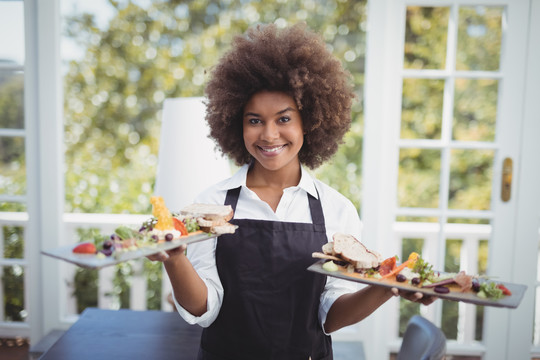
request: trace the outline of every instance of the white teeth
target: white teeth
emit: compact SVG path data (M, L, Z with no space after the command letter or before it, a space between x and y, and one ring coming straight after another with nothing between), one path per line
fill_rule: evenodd
M267 152L276 152L282 149L285 146L278 146L280 147L268 148L264 148L260 147L262 151Z

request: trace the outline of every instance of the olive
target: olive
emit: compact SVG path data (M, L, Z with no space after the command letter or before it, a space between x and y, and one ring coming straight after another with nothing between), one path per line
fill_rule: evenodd
M107 250L112 248L113 244L114 243L110 240L105 240L102 245L103 249Z
M158 242L159 238L157 235L152 235L151 237L154 241Z
M106 256L111 256L113 252L113 248L107 248L109 249L104 249L99 251L104 254Z
M472 290L476 292L479 292L480 290L480 285L478 280L477 279L473 279L472 282Z
M165 240L168 241L168 242L173 240L173 235L171 233L167 233L165 236Z
M434 289L435 292L438 293L442 294L446 294L450 292L449 288L448 288L444 286L436 286Z
M411 279L411 284L414 285L419 285L421 281L419 277L415 277Z
M397 274L396 276L396 280L399 282L403 282L407 280L405 276L406 275L401 274Z

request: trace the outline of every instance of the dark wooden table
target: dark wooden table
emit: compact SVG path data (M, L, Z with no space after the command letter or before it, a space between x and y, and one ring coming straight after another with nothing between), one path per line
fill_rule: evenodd
M105 310L89 308L82 313L79 319L40 359L47 360L90 360L113 359L117 360L126 359L196 359L198 351L202 328L196 325L189 325L175 312L147 311L115 310Z

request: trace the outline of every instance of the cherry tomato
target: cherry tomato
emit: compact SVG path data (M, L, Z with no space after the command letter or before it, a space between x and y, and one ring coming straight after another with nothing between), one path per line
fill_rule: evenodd
M497 288L501 289L504 295L508 296L512 295L511 291L502 284L498 284L497 287Z
M175 229L181 233L181 235L188 235L188 232L184 223L178 219L174 217L173 218L173 222Z

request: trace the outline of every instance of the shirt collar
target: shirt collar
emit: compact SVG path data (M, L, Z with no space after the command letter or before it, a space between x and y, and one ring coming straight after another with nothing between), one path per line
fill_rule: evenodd
M246 186L246 180L249 167L249 164L245 164L230 178L222 182L219 186L220 190L227 190L237 188L241 186ZM301 178L299 183L297 187L302 189L314 197L318 199L318 193L315 186L315 180L305 168L301 165Z

